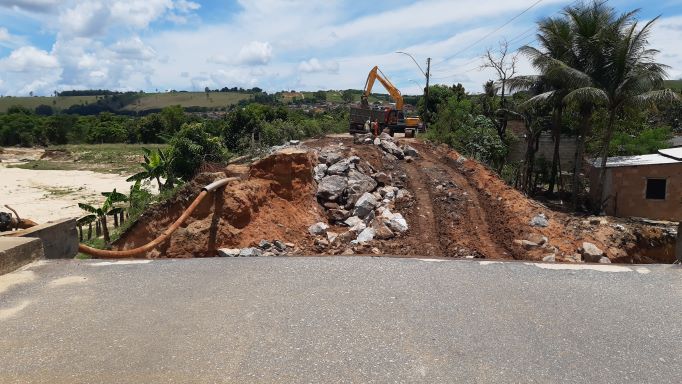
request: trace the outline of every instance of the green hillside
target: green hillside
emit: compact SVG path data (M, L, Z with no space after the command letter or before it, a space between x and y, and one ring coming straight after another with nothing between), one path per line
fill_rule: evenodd
M207 94L203 92L176 92L172 93L142 93L137 95L130 104L124 106L122 110L142 111L152 109L160 109L173 105L179 105L185 108L190 107L222 108L236 104L242 100L252 98L252 94L235 92L211 92ZM22 106L32 110L41 105L47 105L56 110L63 110L75 105L85 105L95 103L104 96L69 96L47 97L17 97L7 96L0 98L0 113L5 113L11 106Z
M179 105L185 108L192 107L220 108L236 104L242 100L252 98L252 95L248 93L228 92L209 92L208 94L204 92L175 92L173 93L150 93L143 94L134 102L124 107L123 110L136 110L161 109L168 106L175 105Z
M18 97L6 96L0 98L0 112L3 113L12 106L22 106L31 110L40 105L47 105L59 110L68 108L73 105L77 105L88 104L96 102L98 96L69 96L47 97Z
M682 91L682 79L678 79L680 80L665 80L664 83L665 87L668 88Z

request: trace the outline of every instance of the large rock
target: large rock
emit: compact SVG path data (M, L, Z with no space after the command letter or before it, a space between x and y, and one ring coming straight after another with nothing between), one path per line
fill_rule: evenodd
M370 139L371 140L373 135L370 133L366 133L368 134L354 134L354 144L362 144L366 142L366 139Z
M374 239L375 233L374 229L370 227L368 227L361 231L358 236L356 240L360 243L368 242Z
M375 238L382 240L386 240L394 237L395 235L385 224L382 220L373 220L371 227L375 233Z
M309 227L308 230L310 234L315 236L320 235L324 235L329 227L328 225L322 222L317 222Z
M378 172L373 175L373 177L380 186L390 186L392 183L392 177L389 175L383 172Z
M356 216L352 216L345 220L344 222L347 226L352 228L353 227L360 223L363 223L363 220Z
M317 197L322 200L327 201L331 201L338 200L344 193L347 187L348 183L346 178L342 176L337 175L325 176L319 183L318 186Z
M373 178L353 169L351 169L348 174L347 187L348 202L355 203L358 199L362 195L367 192L372 192L377 186L377 182Z
M369 213L373 211L375 207L379 204L374 196L370 193L366 192L356 201L355 206L353 213L356 217L362 218L366 217Z
M240 255L241 249L237 248L222 248L218 249L218 256L221 257L236 257Z
M405 145L402 149L405 156L418 157L419 157L419 152L414 148L408 145Z
M332 175L344 175L350 170L351 166L351 162L347 159L342 159L344 160L339 161L332 165L327 169L327 174Z
M342 222L350 217L350 212L344 209L330 209L327 213L327 217L330 222Z
M538 227L546 227L549 225L548 220L544 213L540 213L531 219L530 224L531 226Z
M340 153L334 152L323 152L318 156L318 160L320 163L324 163L330 166L341 160L343 157Z
M263 252L260 249L252 247L248 247L250 248L245 248L240 250L239 256L242 257L253 257L262 256Z
M601 260L604 255L604 252L594 244L589 242L583 242L581 249L580 247L580 252L582 259L586 262L592 262L597 263Z
M394 156L398 159L403 159L405 155L404 154L402 150L392 141L384 139L381 139L380 146L383 150Z
M385 221L385 223L391 230L395 232L402 233L409 229L408 225L401 213L395 213L390 215Z
M318 182L323 178L326 176L326 172L328 168L326 164L322 163L320 163L314 167L314 179Z

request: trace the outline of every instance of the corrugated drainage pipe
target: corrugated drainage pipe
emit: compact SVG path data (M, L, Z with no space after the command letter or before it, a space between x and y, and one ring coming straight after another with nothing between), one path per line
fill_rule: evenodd
M235 177L218 180L202 188L200 193L176 221L159 236L150 242L139 247L127 250L104 250L91 247L83 244L79 244L79 252L100 258L131 258L145 253L151 250L166 240L192 213L206 196L217 189L226 185L232 181L239 180Z

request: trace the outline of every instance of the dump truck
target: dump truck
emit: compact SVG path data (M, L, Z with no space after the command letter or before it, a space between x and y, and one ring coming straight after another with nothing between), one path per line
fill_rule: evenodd
M389 127L391 137L395 132L404 132L407 137L411 137L417 132L423 132L425 128L423 123L419 117L405 117L403 109L403 99L400 92L375 65L368 75L360 103L350 107L349 128L349 133L362 133L366 132L366 123L377 121L380 131ZM368 100L374 84L377 79L389 93L396 104L388 106L381 105L375 106L370 104Z

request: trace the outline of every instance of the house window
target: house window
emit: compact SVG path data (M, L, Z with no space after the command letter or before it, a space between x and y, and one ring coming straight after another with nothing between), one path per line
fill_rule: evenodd
M659 200L665 200L666 194L666 179L647 179L646 192L646 199Z

